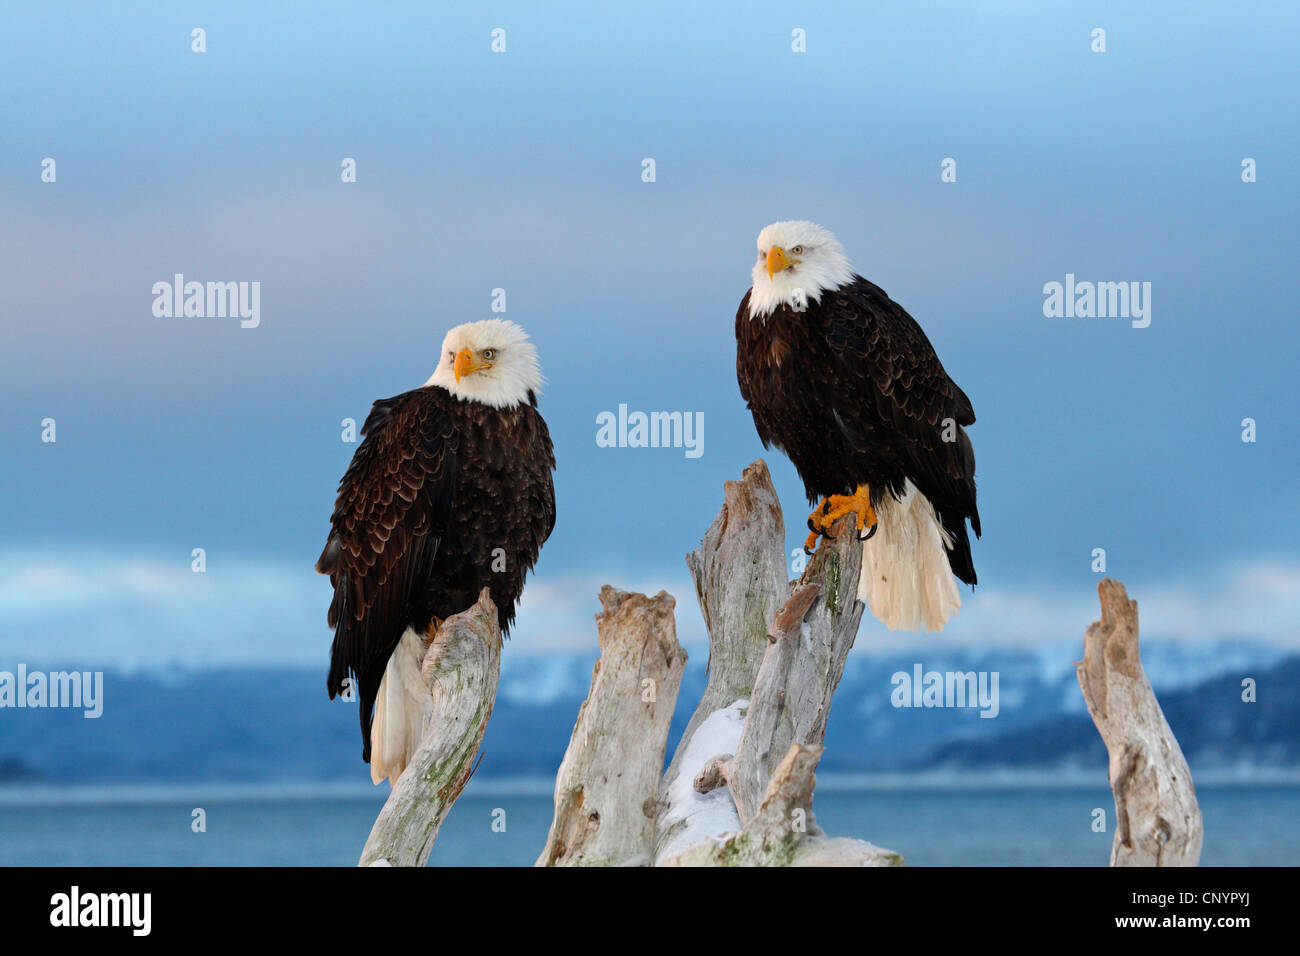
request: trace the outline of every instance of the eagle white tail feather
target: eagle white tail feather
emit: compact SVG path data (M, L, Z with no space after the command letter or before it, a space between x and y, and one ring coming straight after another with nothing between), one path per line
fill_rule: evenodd
M420 673L428 644L424 638L408 627L390 657L378 692L371 729L371 758L370 763L372 782L377 785L386 777L394 785L420 745L432 710L432 700L428 685Z
M878 526L876 534L865 542L858 597L866 602L874 616L892 630L941 631L949 619L960 609L962 602L946 553L953 540L942 527L930 502L909 480L900 499L887 498L877 510Z

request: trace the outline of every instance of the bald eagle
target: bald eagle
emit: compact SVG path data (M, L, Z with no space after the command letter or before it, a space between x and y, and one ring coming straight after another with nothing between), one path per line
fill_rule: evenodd
M498 610L501 632L508 633L527 572L533 567L555 521L553 444L536 404L542 378L535 349L517 324L496 319L460 325L446 334L436 370L424 386L375 403L363 427L363 438L340 484L329 535L315 570L328 575L335 590L327 619L334 632L327 688L331 699L354 687L359 697L363 752L376 785L387 775L394 784L421 740L428 692L419 675L424 653L441 620L471 607L486 586Z
M865 550L858 595L889 629L940 630L962 604L953 576L972 586L976 584L966 524L979 536L973 446L964 428L976 421L969 398L949 377L919 324L877 286L854 272L841 245L828 230L807 221L772 223L759 233L751 289L744 295L736 317L738 382L764 446L783 449L799 472L812 510L805 550L811 551L837 520L851 513Z

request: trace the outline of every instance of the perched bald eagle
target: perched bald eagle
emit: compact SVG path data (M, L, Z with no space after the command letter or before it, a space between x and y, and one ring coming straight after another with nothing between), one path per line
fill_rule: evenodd
M536 352L523 329L513 323L496 319L463 324L446 334L436 370L423 387L375 402L362 430L363 438L340 484L329 536L315 569L330 576L334 591L327 622L335 629L327 687L331 698L345 691L345 680L355 674L364 752L376 785L387 775L394 784L422 737L428 693L419 669L429 642L441 621L474 605L482 588L489 587L503 634L509 631L527 572L533 567L555 521L553 444L536 404L542 378Z
M738 381L763 444L785 450L802 478L810 505L818 503L809 517L809 552L839 518L852 513L865 550L858 595L889 629L940 630L962 604L952 575L973 586L976 582L966 524L979 536L973 445L964 429L976 421L970 400L947 374L918 323L882 290L853 271L841 245L828 230L807 221L772 223L759 233L751 287L742 300L736 319Z

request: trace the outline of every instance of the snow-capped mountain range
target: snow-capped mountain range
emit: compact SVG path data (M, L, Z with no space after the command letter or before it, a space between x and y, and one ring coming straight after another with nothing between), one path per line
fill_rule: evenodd
M298 667L105 672L102 716L88 720L79 710L0 709L0 779L42 779L52 782L326 781L364 779L355 705L326 700L323 674ZM1048 768L1096 763L1101 745L1084 710L1073 667L1079 647L1062 645L1035 649L874 654L856 650L849 657L830 719L822 770L846 773L1003 766ZM1270 768L1300 766L1300 721L1280 711L1295 704L1300 659L1268 645L1242 640L1208 644L1152 643L1143 647L1143 663L1195 772L1198 759ZM594 653L511 654L508 647L479 775L553 777L590 684ZM996 717L982 718L978 707L899 706L899 684L920 672L996 674ZM693 653L684 679L670 740L674 743L704 687L707 652ZM1242 701L1241 684L1248 677L1257 683L1258 700Z

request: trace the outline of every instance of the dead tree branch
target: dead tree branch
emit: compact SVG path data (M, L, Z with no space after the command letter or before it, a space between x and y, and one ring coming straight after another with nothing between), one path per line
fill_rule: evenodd
M432 698L424 739L390 794L373 827L358 865L425 866L442 821L469 779L494 705L499 676L501 644L497 610L486 587L473 607L444 621L427 651L421 670Z
M1115 798L1116 824L1110 866L1195 866L1199 860L1203 839L1202 820L1189 767L1158 703L1142 667L1139 654L1137 602L1129 599L1121 582L1107 578L1098 587L1103 617L1086 631L1084 660L1077 665L1077 676L1088 710L1109 752L1109 780Z
M617 590L607 585L601 591L602 612L597 617L601 655L594 668L590 691L579 712L575 728L556 780L555 814L546 845L536 865L646 865L651 859L658 790L669 727L687 657L676 638L673 597L662 591L653 598Z

